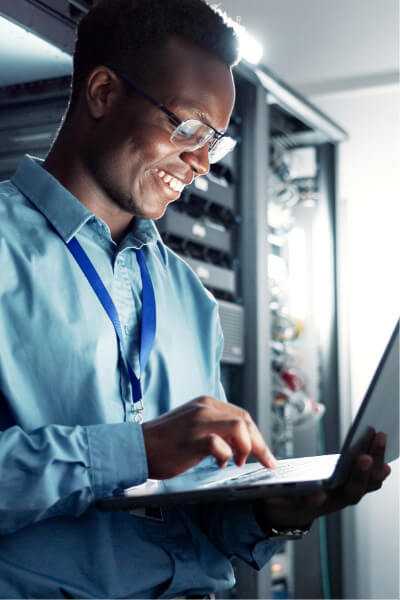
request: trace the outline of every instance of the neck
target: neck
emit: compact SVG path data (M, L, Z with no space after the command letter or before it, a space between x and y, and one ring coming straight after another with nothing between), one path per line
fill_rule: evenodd
M116 203L109 199L88 170L81 159L75 136L73 140L68 128L64 125L42 166L52 175L91 212L105 222L110 229L112 239L117 243L121 241L129 228L131 227L134 216L121 209Z

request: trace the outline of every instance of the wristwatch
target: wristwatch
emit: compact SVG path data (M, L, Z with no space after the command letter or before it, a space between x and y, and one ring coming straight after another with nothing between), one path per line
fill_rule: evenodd
M278 541L282 540L299 540L306 536L309 532L312 525L312 522L302 527L296 526L286 528L273 526L272 524L267 522L266 516L263 511L263 507L259 501L255 501L253 510L257 521L265 536L270 539Z
M286 528L278 528L272 527L268 530L264 530L267 538L278 541L282 540L297 540L301 539L309 533L311 525L306 527Z

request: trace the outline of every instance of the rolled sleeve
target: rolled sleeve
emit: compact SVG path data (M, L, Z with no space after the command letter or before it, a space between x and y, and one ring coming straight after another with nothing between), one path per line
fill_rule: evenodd
M110 424L72 427L49 425L28 433L15 426L0 433L0 470L2 474L2 493L0 497L0 533L10 533L36 522L60 515L81 516L94 500L113 493L117 489L142 483L147 477L147 463L141 426L135 423Z

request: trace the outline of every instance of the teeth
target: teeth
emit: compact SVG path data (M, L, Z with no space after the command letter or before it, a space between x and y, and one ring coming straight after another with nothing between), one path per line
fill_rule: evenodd
M184 189L184 184L180 181L174 177L162 170L157 169L158 175L169 187L175 191L180 192Z
M175 179L174 178L170 184L169 184L175 191L180 192L184 189L184 184L181 182Z

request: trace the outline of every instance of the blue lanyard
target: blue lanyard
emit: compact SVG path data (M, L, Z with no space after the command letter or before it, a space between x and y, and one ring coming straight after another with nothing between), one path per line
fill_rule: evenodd
M136 422L143 423L142 411L144 407L142 397L140 378L144 371L153 345L156 331L156 306L153 286L141 249L135 249L140 268L142 281L142 309L140 355L140 377L137 378L127 358L127 354L117 310L106 288L89 258L75 237L68 242L64 242L78 263L108 315L113 324L123 352L126 362L132 386L132 396Z

